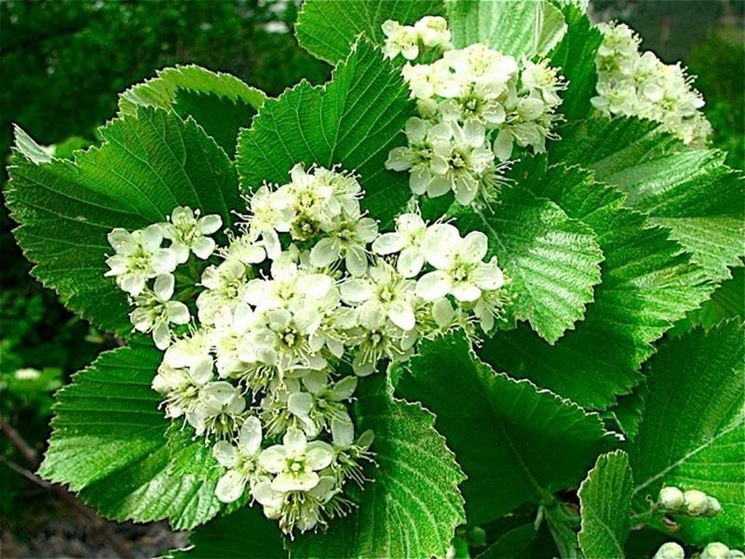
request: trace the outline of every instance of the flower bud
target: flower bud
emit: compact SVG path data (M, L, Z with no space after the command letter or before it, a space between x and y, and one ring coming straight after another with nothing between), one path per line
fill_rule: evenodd
M707 495L707 506L704 515L708 517L713 517L720 513L722 509L720 502L715 498Z
M730 549L728 556L728 559L745 559L745 553L739 550L734 549Z
M684 503L686 512L692 516L699 516L704 514L707 509L707 496L704 492L697 490L687 490L684 494Z
M678 544L674 542L667 542L661 546L655 554L653 559L685 559L685 554L684 549Z
M702 552L701 559L728 559L730 552L729 548L725 545L719 542L714 542L707 545Z
M684 495L682 491L676 487L663 487L660 491L658 498L659 505L665 510L674 511L680 510L684 503Z

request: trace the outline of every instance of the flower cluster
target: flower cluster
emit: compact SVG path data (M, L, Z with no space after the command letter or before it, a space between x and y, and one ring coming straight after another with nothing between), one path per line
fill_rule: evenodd
M347 481L364 484L363 462L373 461L371 431L357 436L349 410L360 377L374 373L382 362L404 361L413 354L417 342L457 327L473 333L492 330L503 306L505 277L494 259L487 260L487 236L475 231L463 237L453 223L427 223L414 208L396 218L395 230L379 234L377 221L365 216L359 203L363 192L355 175L338 170L295 165L287 185L264 185L247 198L247 211L236 232L226 232L227 244L218 247L209 236L222 226L219 216L203 216L188 208L176 208L169 220L132 232L115 229L108 238L116 253L108 259L109 271L136 307L130 315L136 330L151 333L164 354L152 387L163 396L166 417L181 420L212 445L215 458L226 469L215 490L220 501L234 502L248 494L287 533L313 529L348 511L352 503L342 495Z
M387 58L393 59L400 54L407 60L413 60L429 49L439 49L439 51L445 51L453 48L450 42L451 34L447 27L447 22L444 18L437 16L425 16L413 26L406 26L392 20L388 20L381 26L386 38L384 46L384 53Z
M696 146L704 146L712 128L700 110L704 103L703 96L690 85L692 81L680 64L672 65L663 64L652 51L639 52L640 38L625 24L600 24L604 37L596 58L596 66L598 71L597 96L591 99L593 106L608 116L620 115L641 117L660 123L665 130L679 137L684 143Z
M546 139L555 137L553 129L560 116L555 112L562 101L558 93L566 84L545 61L537 62L526 61L520 66L515 58L476 43L462 49L444 51L443 56L430 64L405 64L403 74L417 103L420 117L411 118L406 127L408 146L392 149L386 164L387 169L410 172L410 186L413 194L437 197L452 191L460 204L469 205L479 196L488 199L502 180L500 174L504 163L512 158L514 146L529 147L536 153L544 152ZM387 21L383 29L396 23Z
M693 489L683 491L676 487L668 486L662 488L658 497L657 505L666 512L683 514L691 516L698 516L713 517L720 513L722 509L720 502L714 497L708 495L701 491Z

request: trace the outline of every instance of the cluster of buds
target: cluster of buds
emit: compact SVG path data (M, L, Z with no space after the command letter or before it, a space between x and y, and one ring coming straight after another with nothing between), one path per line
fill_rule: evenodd
M562 101L558 93L566 84L553 68L544 61L537 62L525 61L521 64L513 57L477 43L462 49L444 51L442 57L429 64L405 64L403 74L417 103L420 118L413 118L407 123L406 132L408 145L391 151L386 164L387 169L410 172L410 188L414 194L436 197L452 191L460 204L469 205L479 196L488 200L502 181L501 172L512 157L514 146L529 147L536 153L544 152L547 138L555 138L554 127L560 116L556 111Z
M353 504L343 495L347 481L364 484L363 464L375 461L370 448L375 435L368 431L357 436L350 409L359 378L376 372L383 363L407 360L414 352L417 342L459 327L472 335L493 329L503 307L505 278L493 257L487 260L487 236L475 231L463 237L453 223L426 223L415 206L395 220L395 230L380 234L377 222L363 214L360 203L363 192L355 175L340 170L296 165L285 185L264 185L247 198L247 211L235 232L225 232L226 244L220 247L209 237L223 226L219 216L203 216L189 208L176 208L168 220L131 233L117 228L108 237L116 253L108 259L110 271L135 308L130 316L136 330L152 333L157 346L165 352L152 387L163 396L166 417L179 419L212 446L215 459L226 469L217 486L217 498L228 503L249 496L288 534L324 526L330 518L348 512Z
M434 49L443 52L452 48L451 40L451 34L447 27L447 22L444 18L437 16L425 16L412 26L403 25L393 20L384 21L382 28L386 38L384 46L384 53L386 57L391 59L396 58L399 54L408 60L413 60L425 53Z
M718 542L714 542L707 545L700 554L693 555L699 559L745 559L745 553L735 549L731 549L723 543ZM661 546L655 554L653 559L685 559L685 551L683 547L675 542L667 542Z
M692 80L680 64L672 65L663 64L652 51L639 52L640 38L625 24L599 24L605 37L596 57L596 65L598 73L597 91L598 95L591 100L593 106L608 116L620 115L641 117L660 123L663 129L680 138L684 143L699 147L704 146L712 128L700 110L704 104L704 98L692 86Z
M657 505L660 509L670 513L683 514L690 516L696 516L713 517L720 513L722 508L720 502L714 497L710 496L703 492L695 489L683 491L676 487L669 486L662 488L658 496Z

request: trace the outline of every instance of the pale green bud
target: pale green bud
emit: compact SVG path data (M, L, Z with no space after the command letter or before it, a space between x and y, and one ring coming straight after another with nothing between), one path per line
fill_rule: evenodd
M701 559L728 559L730 552L729 548L725 545L719 542L714 542L707 545L704 549L701 555Z
M682 491L676 487L665 487L660 490L658 498L658 502L661 507L666 510L675 511L680 510L684 503L684 495Z
M720 502L715 498L707 495L707 505L706 512L703 514L708 517L713 517L720 513L722 509Z
M685 559L685 553L683 548L678 544L674 542L667 542L660 547L652 559Z
M687 490L684 494L685 511L692 516L699 516L705 513L707 509L707 496L704 492L697 490Z
M730 549L728 556L728 559L745 559L745 553L739 550L734 549Z

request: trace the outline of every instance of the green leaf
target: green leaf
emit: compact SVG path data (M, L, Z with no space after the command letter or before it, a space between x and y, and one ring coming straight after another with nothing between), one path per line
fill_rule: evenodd
M558 556L556 547L544 523L537 532L534 522L516 527L500 535L497 540L482 553L477 555L477 559L541 559Z
M437 430L442 433L455 453L468 478L462 485L469 522L477 525L496 518L527 502L535 503L552 501L552 492L577 484L598 453L610 441L599 417L585 412L582 408L545 390L540 390L528 380L515 380L502 373L497 373L474 356L463 334L454 334L421 344L419 354L406 364L396 389L408 400L418 400L435 414Z
M545 54L559 42L567 29L561 10L549 2L542 0L525 1L521 0L501 0L497 1L473 0L452 0L447 5L450 28L453 34L453 43L456 48L462 48L478 42L512 56L530 58L536 55Z
M703 546L711 541L721 541L731 547L742 548L745 544L741 521L745 516L745 485L742 480L745 469L745 394L742 383L745 373L745 352L742 323L733 320L722 324L708 332L697 329L664 344L644 369L648 384L645 409L639 434L629 447L628 451L636 482L634 489L634 505L638 514L648 510L647 496L655 499L662 485L700 490L719 499L724 510L714 518L675 518L682 528L676 535L686 541ZM665 530L662 522L655 522L654 527Z
M82 501L94 507L104 517L117 520L134 520L140 522L169 519L174 529L187 529L207 521L218 513L221 506L214 493L220 470L205 443L192 441L188 434L173 428L159 408L160 396L149 387L162 354L153 348L137 346L118 349L104 353L89 367L74 375L72 384L59 391L54 407L53 430L39 474L47 480L65 484L78 494Z
M248 126L253 116L263 103L266 97L264 93L257 89L249 86L239 79L227 73L214 72L195 65L169 67L157 72L157 77L132 87L120 95L119 108L121 114L136 116L138 107L142 106L162 108L172 110L184 118L192 116L205 130L230 156L234 155L238 131L242 127Z
M329 168L337 164L360 175L360 183L367 193L361 204L374 217L389 223L410 197L407 174L388 171L383 166L391 148L405 143L403 128L407 119L415 114L415 108L397 64L384 60L380 52L365 40L355 46L347 59L337 67L330 82L323 87L301 83L275 100L267 101L249 130L244 130L239 139L237 165L243 189L251 191L265 182L284 184L289 180L289 170L297 163L316 164Z
M444 15L443 0L305 0L295 27L296 36L299 44L314 56L333 65L347 57L351 50L353 44L360 34L374 44L381 45L385 37L380 26L389 18L403 24L413 24L425 15Z
M115 227L134 229L162 220L178 205L188 205L208 213L219 213L228 227L233 221L232 210L238 207L239 195L235 171L227 156L193 119L183 120L166 110L140 107L136 116L126 116L113 120L99 131L104 145L76 153L73 161L52 158L18 128L16 132L16 146L9 170L11 179L6 194L12 218L21 225L14 230L17 241L29 260L37 264L31 273L46 286L55 289L68 307L104 330L126 335L132 330L127 314L130 310L124 293L117 288L113 278L104 278L106 255L113 252L105 236Z
M259 505L251 507L243 507L232 514L215 519L194 531L189 537L191 548L186 551L174 551L167 555L171 559L205 559L245 557L249 549L251 557L259 557L263 559L286 559L288 555L283 546L283 538L276 522L265 518Z
M695 327L701 326L708 331L723 320L737 317L745 321L745 268L740 267L733 270L733 277L721 283L713 293L710 299L702 304L700 308L692 311L670 331L670 335L679 335L688 331Z
M537 197L522 187L503 188L499 205L493 211L487 210L477 213L468 208L460 207L455 211L459 227L465 231L480 230L488 235L491 254L496 255L499 264L513 281L516 294L515 311L518 319L529 321L533 329L550 343L554 343L584 315L585 305L593 300L593 287L600 282L600 264L603 256L593 232L582 223L568 217L562 209L549 200Z
M358 432L373 429L376 438L372 446L378 466L366 473L375 480L364 485L357 510L345 518L338 518L331 521L327 532L297 538L293 547L292 557L428 557L445 555L457 526L465 522L462 497L456 486L465 479L452 453L445 445L445 439L433 428L434 416L420 406L394 398L389 381L383 374L360 381L352 416L358 421Z
M612 557L620 559L624 557L624 544L630 528L630 509L633 485L633 478L627 454L619 449L598 457L595 465L581 485L578 494L580 502L581 520L581 530L578 537L580 547L585 557L592 558Z
M525 328L498 334L484 345L480 355L495 367L517 376L527 376L539 385L544 386L587 407L604 409L614 404L617 396L628 393L641 379L638 371L641 365L654 351L652 343L689 311L699 306L710 294L714 287L707 282L702 270L689 262L678 244L667 239L667 231L649 225L642 214L623 207L624 196L616 190L595 182L591 174L578 168L552 167L543 172L538 164L527 177L518 169L524 187L555 202L572 218L581 220L594 231L605 256L602 267L602 283L595 288L595 301L588 306L584 321L552 347Z
M550 54L550 61L553 66L558 66L562 76L568 80L568 86L561 96L563 100L560 110L569 120L575 120L587 117L593 109L590 100L596 93L597 72L595 66L595 59L597 51L603 40L603 35L591 22L585 11L571 3L567 3L562 9L568 28L562 40Z
M743 265L744 247L742 240L745 229L745 208L742 203L745 183L742 173L728 168L724 163L725 155L719 151L686 149L680 141L661 131L652 123L631 118L613 120L595 119L579 123L562 132L564 139L552 154L562 161L580 164L593 170L598 179L621 189L628 197L627 204L649 214L653 222L667 228L671 234L692 256L691 260L705 268L710 278L717 281L731 277L729 268Z

